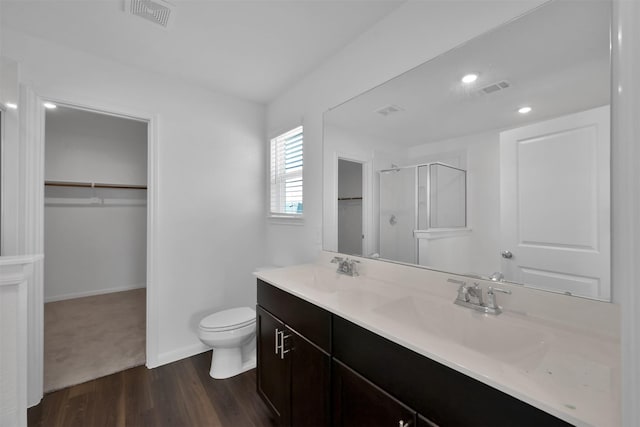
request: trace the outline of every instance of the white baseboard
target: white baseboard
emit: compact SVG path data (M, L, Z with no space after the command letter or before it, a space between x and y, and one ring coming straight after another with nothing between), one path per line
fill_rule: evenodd
M44 301L45 303L65 300L78 298L92 296L125 291L143 288L145 288L147 284L144 283L140 284L136 284L127 286L111 288L80 292L71 293L60 295L49 296L45 296Z
M147 367L150 369L154 368L177 361L183 359L211 350L211 348L200 342L195 344L167 352L159 354L157 358L156 357L155 362L152 366L148 357L147 359Z

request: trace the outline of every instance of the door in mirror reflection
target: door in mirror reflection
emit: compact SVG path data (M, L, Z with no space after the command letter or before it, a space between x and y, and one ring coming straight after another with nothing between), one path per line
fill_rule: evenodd
M502 257L502 271L507 279L541 288L601 299L609 299L610 220L609 215L610 198L609 107L602 107L506 131L500 134L501 210L502 250L512 253L510 257Z
M344 159L338 159L338 251L341 253L359 256L363 254L363 167L362 163L351 161Z

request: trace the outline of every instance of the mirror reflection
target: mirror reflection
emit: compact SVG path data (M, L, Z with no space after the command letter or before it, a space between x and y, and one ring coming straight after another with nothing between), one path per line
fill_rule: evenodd
M324 130L324 249L406 263L458 274L514 282L541 289L610 301L610 128L610 2L577 2L556 0L434 59L325 113Z

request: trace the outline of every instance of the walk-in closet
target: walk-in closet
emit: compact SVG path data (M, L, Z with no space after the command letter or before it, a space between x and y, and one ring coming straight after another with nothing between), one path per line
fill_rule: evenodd
M49 104L46 113L45 127L44 290L44 388L47 392L83 382L145 363L147 212L147 122L53 104Z

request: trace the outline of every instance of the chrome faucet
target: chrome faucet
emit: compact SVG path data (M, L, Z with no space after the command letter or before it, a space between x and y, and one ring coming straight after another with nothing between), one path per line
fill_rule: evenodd
M504 280L504 274L500 272L495 272L488 278L492 281L497 282L503 282Z
M474 285L470 287L467 287L467 294L469 297L470 303L480 306L484 306L483 297L483 292L482 288L479 287L479 284L474 282Z
M507 294L511 294L511 291L489 286L487 294L487 301L485 304L483 297L483 291L479 284L474 282L472 286L467 285L467 283L463 281L455 279L448 279L448 282L454 283L459 285L457 297L454 301L455 304L470 308L485 313L496 315L501 313L502 311L501 307L496 303L495 292L501 292Z
M488 309L493 310L493 314L500 314L502 311L501 307L497 303L495 297L495 291L507 294L513 293L509 290L502 289L489 286L487 296L488 300L486 305Z
M331 261L331 263L337 263L338 267L336 271L337 273L346 275L354 277L359 275L357 269L357 265L359 261L346 258L338 257L334 257Z

